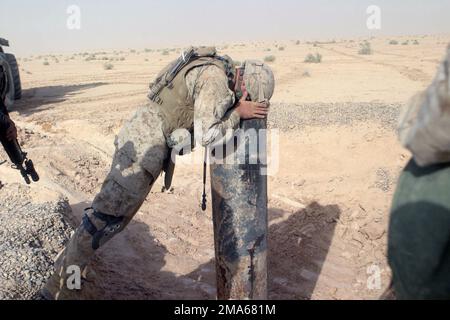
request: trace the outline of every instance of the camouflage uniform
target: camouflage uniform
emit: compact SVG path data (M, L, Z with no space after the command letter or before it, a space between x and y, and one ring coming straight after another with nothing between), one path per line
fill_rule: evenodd
M416 163L422 166L430 165L440 163L450 162L450 48L449 46L444 61L439 68L438 73L430 87L426 91L415 96L400 118L399 135L401 143L412 152Z
M411 151L414 157L402 172L392 205L389 230L388 259L393 275L393 288L397 299L450 299L450 170L450 47L434 81L426 91L414 97L401 117L399 135L402 144Z
M154 103L150 103L140 108L136 113L124 126L115 141L116 149L111 169L99 193L94 199L91 210L86 213L82 224L76 231L66 248L58 258L55 265L56 271L49 281L43 293L47 298L64 299L77 298L77 293L66 288L66 276L65 272L69 266L75 265L84 270L95 251L119 232L123 230L139 209L151 189L153 184L162 171L164 162L169 156L169 148L167 144L167 139L172 132L165 132L164 120L158 110L161 107ZM200 122L204 134L201 143L205 145L209 144L219 135L230 129L236 129L240 122L240 117L232 108L235 101L234 94L229 88L228 79L223 70L213 65L195 67L186 75L186 82L189 94L193 98L195 111L194 120Z

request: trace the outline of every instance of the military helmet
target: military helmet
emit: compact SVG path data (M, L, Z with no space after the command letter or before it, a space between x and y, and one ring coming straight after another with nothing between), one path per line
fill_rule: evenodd
M242 66L244 70L243 78L246 88L251 100L255 102L268 102L272 97L274 92L275 82L273 71L271 69L268 65L260 61L254 60L245 60Z

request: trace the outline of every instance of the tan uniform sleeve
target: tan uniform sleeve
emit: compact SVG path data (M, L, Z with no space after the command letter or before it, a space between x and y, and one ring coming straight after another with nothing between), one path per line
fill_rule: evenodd
M186 79L188 88L193 99L195 108L194 123L195 130L201 130L201 142L203 146L209 145L224 136L228 130L239 128L240 119L239 115L233 108L235 101L234 93L228 88L228 79L222 70L216 66L205 66L196 68L187 74ZM196 131L196 138L200 137L199 133Z
M427 90L415 96L410 102L400 118L399 130L398 131L401 144L411 151L418 165L424 166L447 162L450 162L450 70L449 66L450 62L450 49L449 47L445 60L441 65L437 75L433 82Z

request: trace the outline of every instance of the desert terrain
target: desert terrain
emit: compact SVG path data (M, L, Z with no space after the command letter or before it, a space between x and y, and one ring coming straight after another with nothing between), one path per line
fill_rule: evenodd
M429 84L450 40L450 36L418 36L324 41L320 42L293 41L217 44L219 51L239 61L250 59L270 60L276 77L276 90L272 103L269 126L279 131L279 171L269 178L269 297L275 299L377 299L389 284L390 273L386 260L387 230L390 204L398 176L411 155L398 144L395 130L399 113L410 97ZM94 197L109 169L114 149L113 141L122 124L140 106L146 103L148 86L158 72L171 60L177 57L181 49L137 49L21 57L19 61L24 92L22 100L18 101L11 114L20 130L20 138L41 176L41 182L24 188L19 172L10 169L8 164L0 165L0 178L4 185L0 192L0 201L4 202L17 190L29 189L33 196L26 200L43 204L51 198L66 197L72 210L70 218L74 227L80 222L83 211ZM162 181L158 181L134 220L126 230L101 249L93 262L85 292L85 298L114 299L215 299L215 280L213 234L210 201L207 212L200 211L202 165L179 164L176 169L172 191L162 192ZM309 53L322 55L321 63L306 63L305 58ZM369 42L373 54L358 54L364 40ZM374 288L370 279L378 269L382 282Z

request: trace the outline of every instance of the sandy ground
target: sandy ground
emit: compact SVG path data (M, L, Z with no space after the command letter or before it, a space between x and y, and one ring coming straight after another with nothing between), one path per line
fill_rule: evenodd
M397 38L399 45L388 45L390 38L370 39L375 54L367 56L358 55L360 39L321 43L253 43L222 46L221 51L241 61L247 58L261 59L269 55L277 56L273 66L277 83L271 118L272 127L280 129L280 165L278 173L269 179L270 243L269 261L270 297L276 299L377 299L388 285L390 276L385 257L389 207L399 172L410 156L398 143L393 128L377 118L366 119L354 114L354 121L342 122L315 121L298 126L277 116L297 104L316 106L318 120L340 114L329 114L328 106L364 104L364 110L389 105L397 111L414 93L425 88L432 78L450 37L421 36ZM20 62L25 97L16 106L12 116L21 129L20 137L43 178L40 183L31 187L37 191L42 186L68 197L73 210L75 223L79 222L83 211L98 190L110 166L114 139L123 122L139 106L145 103L148 84L162 67L177 55L177 50L165 55L158 51L119 51L96 55L97 60L87 61L80 54L40 57L21 57ZM204 213L199 208L201 193L201 166L182 164L176 170L173 193L162 193L159 181L129 228L101 250L93 263L93 273L87 286L87 298L188 299L215 299L214 258L211 209ZM20 176L5 165L0 165L0 175L6 190L13 182L20 182ZM377 289L367 285L373 270L381 271L381 286ZM304 64L305 55L316 52L324 56L321 64ZM113 70L105 70L103 57L113 58ZM419 41L418 45L411 44L414 39ZM400 44L409 39L410 45Z

